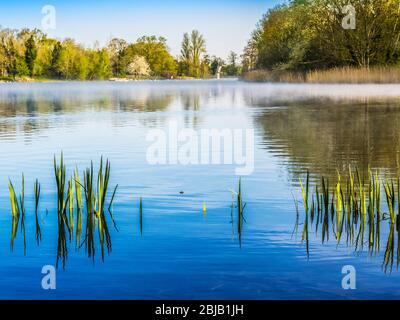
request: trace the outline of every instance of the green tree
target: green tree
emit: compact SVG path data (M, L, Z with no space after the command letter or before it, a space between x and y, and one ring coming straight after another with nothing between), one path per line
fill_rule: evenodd
M313 5L316 31L320 34L320 39L328 49L332 55L348 64L367 68L372 65L378 65L397 64L399 60L400 8L400 0L354 0L350 2L354 8L356 15L356 27L353 31L343 28L342 23L348 13L342 11L349 3L348 1L340 0L314 0Z
M33 76L34 66L37 55L37 49L34 37L32 35L26 40L25 45L25 62L28 69L29 75L29 76Z
M253 70L256 66L257 61L258 57L257 43L255 39L252 37L248 42L241 56L242 62L242 71L245 72L251 70Z
M34 76L45 77L49 78L53 77L52 70L52 57L54 48L58 41L51 39L45 37L37 43L37 55L34 66L33 73Z
M229 76L237 76L239 72L238 60L238 56L235 52L231 51L228 57L228 65L225 67L226 73Z
M201 60L202 54L206 53L205 41L203 36L197 30L193 30L191 34L190 40L191 46L191 74L195 77L199 77L201 74Z
M92 54L92 50L86 50L81 46L76 44L74 40L70 39L66 39L60 46L56 45L53 51L52 58L55 64L55 70L60 78L71 80L76 79L82 80L87 79L97 79L96 75L102 71L98 70L93 71L94 67L92 66L98 63L97 56Z
M108 54L106 49L97 49L93 50L89 50L87 54L88 64L84 66L83 64L87 61L79 60L80 65L79 66L81 69L86 66L87 70L87 78L90 80L102 80L107 78L110 74L110 62Z
M61 67L62 59L61 61L62 56L63 46L58 40L54 45L51 51L50 65L49 68L49 76L51 77L60 78L62 75Z
M18 65L17 60L21 60L21 53L20 55L21 50L19 50L19 44L16 38L16 31L8 29L2 29L0 32L0 55L1 77L10 77L14 78L18 73Z
M118 38L114 38L109 42L107 47L110 60L110 65L112 74L115 76L121 76L125 75L125 71L123 62L124 52L124 51L128 45L128 43L123 39Z
M395 65L399 63L400 55L400 0L354 0L350 2L346 0L295 0L269 10L260 21L245 49L242 58L244 71L256 68L279 69L307 71L305 70L347 66L356 66L366 68L379 65ZM356 28L345 28L342 23L350 17L356 21ZM356 16L351 16L353 8Z
M207 62L203 61L206 53L206 45L204 37L197 30L193 30L190 35L190 37L188 33L184 33L181 48L181 58L180 56L181 64L180 70L184 76L185 75L198 78L205 74L209 72L209 65L206 69Z
M192 59L192 52L191 47L190 38L188 33L184 33L182 42L181 47L181 58L180 65L181 63L180 69L180 73L183 75L189 75L189 72Z
M208 78L210 75L210 69L211 61L210 57L206 54L202 57L200 65L200 77L203 78Z
M129 45L127 47L124 51L124 59L125 70L128 63L130 63L135 56L141 56L145 58L150 67L152 74L156 76L169 77L176 75L177 69L177 64L175 60L169 52L169 50L166 44L166 39L162 37L149 36L145 36L138 39L137 42Z

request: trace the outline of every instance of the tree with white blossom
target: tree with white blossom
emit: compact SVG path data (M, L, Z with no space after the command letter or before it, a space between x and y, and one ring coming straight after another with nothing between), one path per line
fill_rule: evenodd
M131 75L135 77L144 76L149 76L151 71L150 67L145 58L146 57L135 55L132 59L132 60L127 66L127 71L126 69L127 74Z

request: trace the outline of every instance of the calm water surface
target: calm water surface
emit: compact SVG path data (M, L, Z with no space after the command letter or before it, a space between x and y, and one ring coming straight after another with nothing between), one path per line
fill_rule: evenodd
M0 245L0 298L58 298L199 299L394 298L400 298L400 274L394 265L392 272L383 272L382 265L388 228L383 228L380 253L356 252L345 244L338 245L334 240L322 245L320 237L311 232L309 260L300 234L292 236L296 215L293 196L300 199L298 180L308 169L313 178L333 175L351 165L365 171L369 166L387 175L398 174L400 158L400 86L329 86L249 84L232 80L228 81L101 82L83 83L4 84L0 86ZM112 252L102 261L97 243L94 263L86 254L84 248L77 249L74 240L70 243L65 270L60 265L57 272L57 289L51 292L41 289L42 265L55 265L57 253L57 209L56 188L53 170L53 156L63 150L69 175L76 166L81 173L93 160L96 166L102 154L111 161L111 185L119 185L114 204L114 214L119 232L111 228ZM232 189L236 189L238 181L234 165L181 166L177 165L151 166L145 158L149 143L145 139L149 129L166 129L172 120L184 128L255 129L255 169L253 175L242 177L243 198L247 203L240 247L235 220L231 220ZM7 182L10 177L19 191L22 171L25 175L27 218L27 248L24 256L23 235L18 232L13 252L10 252L11 216ZM33 182L37 177L42 184L42 194L39 210L42 222L43 242L37 247L35 236ZM349 264L357 269L357 290L349 291L341 290L342 267ZM143 235L139 227L139 197L143 197ZM203 215L203 201L207 206L207 214Z

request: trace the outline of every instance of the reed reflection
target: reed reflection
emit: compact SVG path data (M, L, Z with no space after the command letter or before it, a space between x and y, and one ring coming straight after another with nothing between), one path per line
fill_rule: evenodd
M295 197L296 219L293 234L297 233L299 229L299 222L302 215L303 225L301 240L305 244L307 258L310 258L310 241L321 239L322 245L333 240L338 246L344 243L358 252L368 251L372 255L379 255L381 250L381 237L387 235L386 247L383 257L382 268L384 272L392 272L395 255L398 268L400 261L400 178L393 179L376 172L368 171L368 177L365 181L358 169L353 170L349 168L345 179L338 170L336 179L332 181L330 178L321 177L320 182L310 183L310 174L306 173L305 181L300 180L300 184L304 214L299 214L298 202ZM397 232L397 242L395 239Z

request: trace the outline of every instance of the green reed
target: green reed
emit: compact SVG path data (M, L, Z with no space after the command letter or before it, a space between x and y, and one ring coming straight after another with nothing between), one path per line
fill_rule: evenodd
M321 212L322 210L321 217L323 214L322 231L322 242L329 241L329 205L330 199L329 184L329 180L322 177L322 195L323 207L321 208Z
M396 179L381 178L378 172L373 172L370 168L366 174L362 174L357 168L353 171L350 167L348 171L344 176L339 171L333 184L329 178L322 177L319 184L315 182L314 193L310 192L311 186L309 173L307 172L305 183L300 179L300 190L304 208L304 219L302 237L302 242L306 242L307 257L309 257L309 239L310 225L315 224L315 235L321 227L322 231L322 243L329 241L330 229L334 234L338 245L344 237L348 246L354 246L355 250L363 250L365 242L370 253L379 252L381 245L381 227L382 221L388 220L391 229L385 251L383 267L384 271L391 270L387 267L393 263L395 237L394 233L400 231L400 177ZM384 208L387 212L382 211L382 191L387 199ZM299 216L297 201L295 201L296 207L296 223L295 230L297 229ZM400 265L400 245L397 249L397 261ZM400 241L400 233L397 237Z
M70 240L72 239L74 224L74 210L73 201L74 197L73 186L73 177L71 177L68 182L68 188L67 193L68 191L69 207L69 230Z
M376 208L375 206L376 212L376 219L375 225L376 227L374 243L375 241L375 248L374 248L376 252L379 251L380 245L380 234L381 230L380 226L381 222L381 183L378 176L378 172L375 175L375 184L376 182L375 189L375 202Z
M231 190L232 195L233 197L232 201L233 200L231 208L231 222L233 227L234 220L233 216L234 210L236 207L237 215L237 223L236 230L238 237L240 248L242 244L242 236L243 226L246 221L244 216L244 212L246 207L246 202L245 204L243 200L242 189L241 177L238 183L238 191ZM234 233L234 228L233 231Z
M302 242L306 241L307 255L308 259L309 257L309 229L308 231L309 223L309 197L310 181L310 177L309 172L307 172L306 181L305 187L301 179L299 179L302 194L304 210L305 210L305 220L302 235ZM314 202L312 202L312 210L314 210Z
M389 211L390 220L393 225L395 222L395 190L393 182L393 180L389 181L390 180L386 179L384 184L384 188L386 196L387 203Z
M25 218L26 214L25 205L25 191L24 174L22 174L21 192L19 196L19 201L17 194L13 185L11 179L9 179L9 185L8 183L9 190L9 194L11 207L12 219L11 237L10 246L12 252L14 247L14 242L18 232L18 228L20 225L20 231L23 235L24 255L26 255L26 235Z
M74 214L76 210L76 248L78 249L85 244L88 256L94 258L96 243L95 234L97 230L98 242L100 246L102 259L104 260L105 248L109 254L112 248L111 237L106 214L106 209L116 231L118 229L112 211L118 185L116 185L109 201L108 200L111 166L108 160L104 162L102 156L96 176L93 167L93 161L83 174L83 184L76 168L71 178L67 181L66 176L67 171L62 151L59 157L54 156L54 173L57 190L57 249L56 268L61 263L64 269L68 255L68 248L67 237L72 241L74 230ZM26 232L25 185L24 173L22 174L21 191L18 195L10 178L8 184L12 218L10 247L13 252L15 240L19 230L23 235L24 254L26 254L27 242ZM35 239L38 246L42 240L42 234L39 210L39 202L41 194L41 186L37 178L34 183L35 219ZM85 239L81 242L81 235L83 228L83 212L86 208ZM141 222L141 234L143 230L143 207L141 198L140 206ZM82 192L83 190L85 204L83 204ZM46 208L46 216L48 212Z
M68 256L67 237L67 229L71 240L71 230L67 215L67 209L69 201L69 194L65 192L66 182L66 168L63 157L63 153L61 153L60 157L60 161L58 165L55 155L54 158L54 172L56 181L57 189L57 207L58 229L58 236L57 255L56 266L58 267L60 258L64 269L65 267L66 260Z
M315 190L317 206L316 211L317 209L317 215L316 219L317 223L316 224L316 228L315 232L317 233L318 232L318 228L319 222L321 218L320 211L321 213L321 202L322 202L320 197L318 185L317 187L316 185ZM313 220L312 223L314 222Z
M337 180L335 197L336 199L336 229L336 239L338 243L340 242L343 228L343 212L345 212L344 202L345 204L343 193L340 174L339 172L337 173L338 177Z
M74 172L75 190L76 208L77 212L76 217L76 247L79 248L81 240L82 226L82 194L80 178L78 172L77 168Z
M111 252L112 246L111 237L105 213L106 201L108 191L111 168L110 162L107 159L104 167L103 158L101 158L96 181L94 175L93 162L91 162L91 166L85 170L84 175L84 186L83 186L86 204L86 231L85 242L87 255L94 260L95 248L95 242L94 235L97 226L102 259L104 259L105 250L104 249L106 246L108 253ZM112 215L112 205L117 188L116 185L108 207L109 215L115 227L115 222Z
M9 178L9 185L8 183L9 190L10 202L11 206L12 218L11 239L10 245L11 249L12 251L14 247L14 242L17 235L18 228L20 217L20 209L18 201L18 198L11 180Z
M42 238L41 228L40 225L38 211L41 188L41 187L39 182L37 178L34 184L35 205L35 221L36 231L35 235L38 246L39 245Z
M356 192L356 199L357 203L356 210L353 214L357 217L355 219L360 222L358 232L356 239L356 249L360 249L363 250L364 242L365 231L365 227L367 220L367 196L365 192L365 187L364 189L365 182L357 167L356 170L356 174L358 186L358 194ZM358 199L357 196L358 195Z
M103 159L101 156L100 167L98 172L97 185L97 205L98 203L97 209L98 227L102 252L102 257L104 260L104 239L106 244L108 252L110 252L112 247L110 234L104 211L106 204L106 197L107 195L110 176L111 167L110 163L107 158L103 173Z
M115 187L110 200L108 208L109 215L113 224L115 230L118 232L118 228L114 219L113 214L113 204L116 193L118 188L118 183Z
M375 225L375 213L376 191L376 185L375 176L373 175L371 170L369 168L368 176L369 174L368 191L368 195L369 199L367 208L368 214L368 225L369 229L368 236L368 241L369 251L373 251L374 247Z
M25 202L25 187L24 174L22 174L22 185L20 198L20 202L21 220L21 231L23 234L24 250L24 254L26 254L26 234L25 219L26 215Z
M94 241L95 219L95 209L96 205L95 192L93 189L93 163L91 163L91 167L86 169L84 173L84 189L86 204L86 225L85 244L86 250L88 257L92 257L94 260L95 246Z
M394 227L393 223L390 227L390 230L388 239L384 255L384 260L382 266L383 269L385 273L389 270L392 271L393 264L394 260Z
M308 202L309 194L309 172L307 172L306 181L306 185L305 187L301 179L299 179L302 195L303 199L303 203L305 211L308 212L308 208L309 204Z
M237 229L240 245L241 247L242 241L242 237L243 225L246 220L245 221L244 213L246 205L243 200L242 189L241 179L239 179L237 197L237 204L238 222Z
M292 195L294 202L296 210L296 219L295 226L292 233L291 237L293 240L294 235L298 236L297 235L299 224L300 215L299 210L299 204L298 200L294 197L293 192ZM231 213L231 218L232 216L232 211Z

